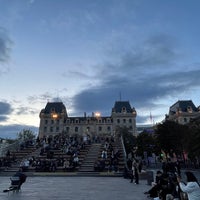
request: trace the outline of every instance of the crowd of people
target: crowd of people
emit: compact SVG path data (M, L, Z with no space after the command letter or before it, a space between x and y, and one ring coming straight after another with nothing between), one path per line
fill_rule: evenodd
M185 172L185 183L183 180L183 175L181 171L179 163L175 162L173 162L169 159L167 162L163 162L162 170L158 170L156 174L155 180L156 181L152 182L152 186L149 190L145 192L146 195L151 198L157 200L199 200L200 198L200 187L197 179L192 172L188 171Z
M101 158L98 158L94 165L94 170L99 171L108 169L110 171L118 171L118 166L119 158L120 154L118 149L113 147L114 141L114 137L98 136L94 136L92 137L89 135L80 136L76 135L71 136L64 134L57 134L59 135L38 138L34 141L28 141L20 143L19 152L25 150L30 146L36 147L40 151L36 154L27 156L22 160L20 162L20 167L24 172L29 170L34 169L39 172L55 172L57 169L65 171L73 171L79 168L84 155L88 150L91 143L99 143L103 146L103 150L101 153ZM13 152L11 153L8 151L5 157L0 160L0 167L10 167L14 161L18 162L17 158Z
M47 137L44 137L36 142L37 147L41 148L40 149L39 156L35 157L36 156L33 156L27 159L23 160L21 165L24 170L26 170L30 167L34 167L36 171L54 172L58 169L56 168L61 168L65 171L71 170L69 171L71 171L76 169L79 165L79 155L81 151L85 149L87 144L89 144L90 140L84 140L83 137L77 136L70 136L63 134L59 134L59 135ZM59 151L59 155L55 155L56 150L58 153ZM25 164L28 163L28 165Z
M119 147L114 146L115 140L114 142L114 138L108 138L108 137L103 140L103 150L101 152L100 158L97 159L94 164L94 170L97 171L103 171L107 170L109 172L115 172L119 171L119 164L120 156L120 152L118 148Z

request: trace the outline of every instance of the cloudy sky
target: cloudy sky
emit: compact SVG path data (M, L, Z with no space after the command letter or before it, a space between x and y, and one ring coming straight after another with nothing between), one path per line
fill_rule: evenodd
M170 0L166 1L160 0L0 0L0 128L0 137L12 137L22 129L30 127L37 131L39 124L39 114L48 101L61 101L65 104L69 116L82 116L85 111L89 116L93 112L99 111L103 116L109 116L116 100L128 100L137 112L137 124L150 124L150 112L155 123L163 120L168 111L170 106L179 100L192 100L196 106L200 105L200 39L199 12L200 0Z

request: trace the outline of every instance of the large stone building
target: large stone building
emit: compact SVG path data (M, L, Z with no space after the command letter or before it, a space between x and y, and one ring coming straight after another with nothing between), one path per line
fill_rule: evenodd
M100 116L99 113L95 113L90 116L86 116L86 112L83 117L69 117L65 105L61 102L48 102L45 108L41 110L40 115L39 137L41 138L44 136L55 135L60 133L64 133L72 135L75 134L86 135L84 134L95 135L115 135L119 127L124 127L128 128L130 132L134 135L136 135L136 112L135 108L131 107L129 101L116 101L113 108L112 107L111 116Z
M200 117L200 107L196 107L192 101L193 100L179 100L169 108L169 113L170 114L166 115L166 120L169 120L174 121L180 124L186 124L190 122L193 119Z

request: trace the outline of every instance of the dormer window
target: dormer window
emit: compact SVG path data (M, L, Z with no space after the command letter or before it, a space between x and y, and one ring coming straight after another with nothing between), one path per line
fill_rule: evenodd
M177 108L177 113L181 113L182 112L181 108Z
M192 113L192 108L193 107L189 106L188 105L187 110L189 113Z
M126 107L122 107L122 112L125 113L126 113Z

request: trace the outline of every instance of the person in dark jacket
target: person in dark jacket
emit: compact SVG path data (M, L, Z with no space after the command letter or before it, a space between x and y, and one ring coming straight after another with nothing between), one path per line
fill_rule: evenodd
M13 177L19 177L19 189L20 189L22 184L25 183L27 177L26 174L23 173L21 168L20 167L19 171L16 172Z

